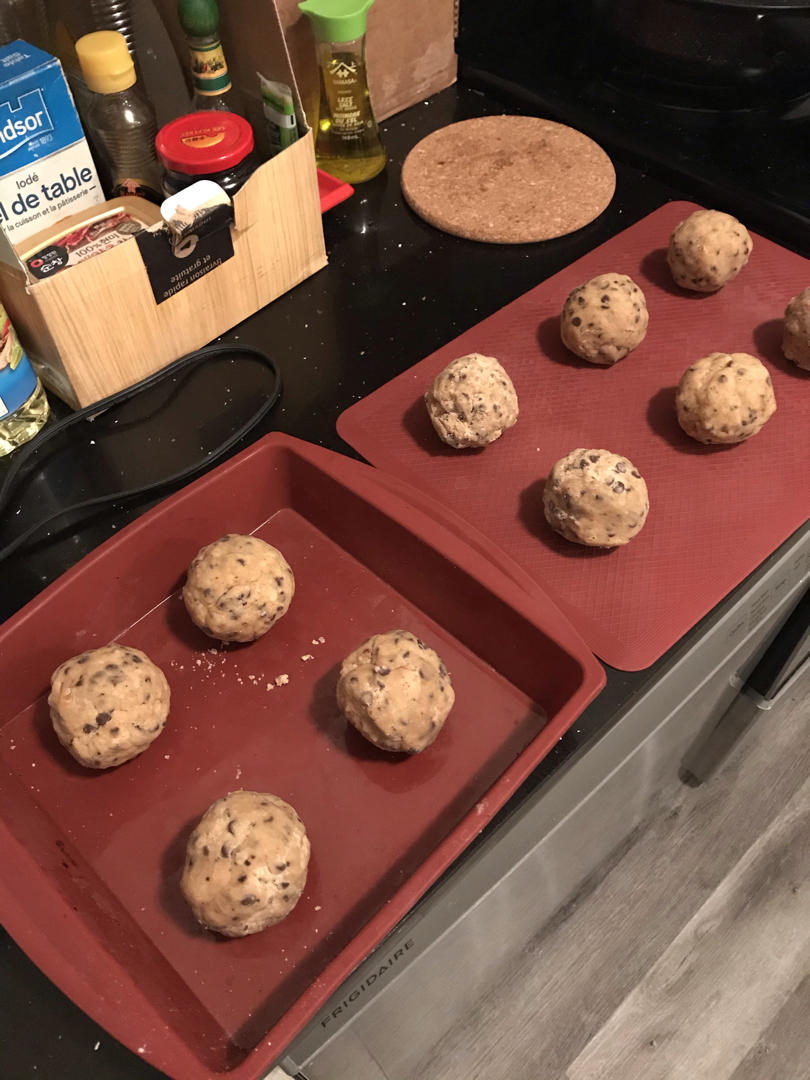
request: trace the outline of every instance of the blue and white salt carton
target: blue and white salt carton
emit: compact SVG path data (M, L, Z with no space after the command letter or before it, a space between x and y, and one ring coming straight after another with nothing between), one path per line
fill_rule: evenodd
M0 224L15 247L32 234L48 228L50 223L103 201L104 196L70 91L59 61L47 53L18 39L0 48Z

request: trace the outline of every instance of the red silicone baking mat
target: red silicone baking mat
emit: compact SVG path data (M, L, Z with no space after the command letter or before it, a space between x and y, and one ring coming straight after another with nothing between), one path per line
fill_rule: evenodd
M174 1077L193 1080L221 1072L246 1080L263 1074L301 1027L472 839L571 724L604 683L604 672L567 621L537 590L531 596L422 511L407 505L370 467L281 435L272 435L158 506L55 583L0 630L6 694L0 724L0 920L46 974L119 1039ZM293 804L307 825L313 852L305 894L286 921L261 934L229 942L197 927L177 888L187 836L213 799L238 788L272 791ZM142 756L114 770L95 773L75 764L54 739L45 698L49 674L63 659L114 638L141 648L167 673L173 695L168 728ZM336 673L343 655L373 633L404 626L437 648L450 669L457 701L437 742L421 755L406 757L376 751L338 716L335 700ZM191 625L177 590L196 550L224 531L253 532L282 549L296 575L296 592L290 611L267 635L249 646L218 646Z
M750 262L735 281L715 295L690 294L673 284L664 258L673 226L698 207L681 202L666 205L466 332L344 412L338 420L339 435L382 470L417 485L471 525L518 564L556 600L597 655L615 667L633 671L650 665L807 519L809 507L810 378L780 354L781 321L787 301L810 283L809 261L756 235ZM628 546L609 552L583 548L557 537L544 522L542 487L553 462L577 447L603 448L624 454L642 471L650 491L651 512L643 530ZM771 371L779 411L748 444L727 448L704 447L682 434L674 415L674 391L681 374L692 361L712 351L744 351L760 356ZM496 356L511 374L519 397L520 419L501 439L483 450L458 452L444 446L432 431L422 397L433 378L452 358L474 351ZM568 292L598 274L611 271L628 273L644 290L650 315L649 333L640 347L612 368L600 368L579 360L560 343L559 315Z

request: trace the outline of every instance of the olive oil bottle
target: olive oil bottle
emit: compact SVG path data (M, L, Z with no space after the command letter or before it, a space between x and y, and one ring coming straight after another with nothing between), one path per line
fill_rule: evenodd
M332 175L351 184L364 182L379 174L386 165L386 155L370 100L367 79L365 52L366 16L373 0L304 0L298 6L310 19L316 41L320 79L320 105L315 137L315 151L318 165Z
M43 388L17 338L16 334L4 308L0 305L0 457L11 453L34 437L43 427L49 416L49 404Z

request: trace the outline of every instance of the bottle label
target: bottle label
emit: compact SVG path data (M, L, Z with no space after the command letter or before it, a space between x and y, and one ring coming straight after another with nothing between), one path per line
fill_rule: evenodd
M214 96L225 92L231 89L231 82L221 42L217 40L207 45L197 45L190 47L191 67L194 87L196 92L205 96Z
M20 343L4 309L0 305L0 420L13 413L26 402L36 388L37 377Z
M332 128L343 138L358 137L367 128L367 112L365 83L358 63L345 57L336 57L327 69L327 96L330 106Z

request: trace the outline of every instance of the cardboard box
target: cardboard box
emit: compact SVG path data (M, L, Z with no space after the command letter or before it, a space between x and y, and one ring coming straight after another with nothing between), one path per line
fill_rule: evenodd
M6 240L0 237L0 294L24 346L48 387L73 406L87 405L136 382L230 329L326 264L312 132L263 165L234 196L233 257L158 304L136 240L131 240L44 280L33 279Z
M370 96L378 122L454 83L457 72L455 42L458 20L458 0L375 0L368 13L366 46ZM247 101L249 118L252 122L260 105L256 71L271 79L278 79L276 41L268 41L261 31L266 12L273 9L279 20L303 111L310 125L314 125L318 112L320 77L316 57L316 48L310 22L298 8L298 0L228 0L220 3L220 30L233 81ZM167 29L184 64L186 55L186 45L176 17L176 0L157 0Z
M27 272L19 256L31 249L30 241L16 248L0 234L0 297L30 358L39 368L46 386L73 406L90 404L138 381L224 333L327 264L313 140L297 101L304 133L298 141L259 167L233 198L234 222L231 232L234 255L158 304L137 241L126 242L42 281ZM278 15L272 0L230 0L231 15L241 16L242 31L232 53L242 75L259 60L298 94ZM254 65L257 116L251 115L258 140L264 129Z
M102 202L104 198L93 161L64 75L58 59L23 41L14 41L0 48L0 225L15 244L38 232L49 222Z
M457 30L458 0L375 0L368 14L366 49L370 95L376 118L380 121L454 83L457 72L455 41ZM319 75L311 26L308 19L298 10L298 0L276 0L299 90L307 117L312 124L317 113L319 94Z
M158 304L137 243L124 243L46 280L35 280L25 269L11 245L0 236L0 295L31 358L40 365L46 385L72 405L86 405L134 383L229 330L326 264L312 131L308 130L301 87L317 103L319 77L310 25L292 0L229 0L221 5L221 33L234 85L240 90L261 152L268 153L257 72L291 86L303 138L261 166L234 198L233 257ZM369 14L367 49L371 92L379 120L449 85L455 79L456 0L376 0ZM180 58L186 64L185 42L177 20L175 0L155 0Z

